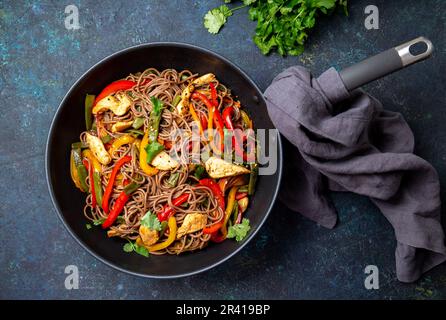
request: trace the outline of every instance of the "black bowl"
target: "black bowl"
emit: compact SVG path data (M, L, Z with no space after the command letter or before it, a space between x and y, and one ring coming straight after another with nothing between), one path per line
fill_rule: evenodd
M282 148L278 134L278 160L276 174L259 177L257 188L246 215L250 220L252 228L248 236L243 242L229 241L219 244L212 244L203 250L176 256L153 256L146 258L136 254L130 254L123 251L124 240L115 238L109 239L101 228L86 229L86 220L83 216L83 210L85 195L75 188L71 180L69 170L69 156L71 143L79 140L79 135L84 129L84 98L87 93L97 93L109 83L115 80L150 67L160 69L173 68L178 70L187 69L201 74L212 72L240 98L242 104L252 117L256 128L274 128L267 114L266 105L261 92L252 80L239 68L226 59L210 51L191 45L175 43L153 43L135 46L116 53L102 60L86 72L71 88L62 101L51 124L46 151L46 168L47 180L51 197L59 217L72 236L90 253L103 262L119 270L135 275L156 278L172 278L192 275L209 269L228 259L243 248L255 235L266 219L277 196L282 170Z

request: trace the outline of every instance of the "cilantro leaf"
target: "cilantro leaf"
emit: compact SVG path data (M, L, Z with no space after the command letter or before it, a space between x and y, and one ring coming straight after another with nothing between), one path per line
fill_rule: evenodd
M228 17L232 15L232 11L225 5L221 6L213 9L207 12L205 16L204 17L204 21L203 23L206 29L212 34L217 34L222 26L226 23Z
M235 238L237 242L242 241L246 236L251 228L249 224L250 223L248 219L244 218L243 219L241 224L236 224L232 226L229 227L228 231L227 238Z
M90 230L92 227L92 225L88 223L85 225L87 230Z
M247 0L242 0L243 5L230 9L225 4L209 11L204 18L204 25L210 33L214 34L218 33L220 29L226 22L227 17L231 16L233 12L242 8L249 6L249 18L257 23L255 34L253 38L255 44L258 46L262 53L266 55L275 50L281 55L300 55L304 50L304 44L307 39L311 29L315 27L317 19L322 15L330 14L338 7L344 10L344 14L348 15L347 4L348 0L271 0L267 1ZM231 0L225 0L225 3L231 3Z
M201 179L205 172L205 167L201 165L199 165L195 168L194 175L197 179Z
M127 252L128 253L133 252L134 248L133 247L133 243L129 242L127 243L123 246L123 251Z
M134 243L130 241L123 246L123 251L130 253L134 251L135 252L143 256L148 257L149 257L149 253L148 249L143 246L139 246L136 242Z
M140 246L135 243L133 244L134 248L134 251L139 254L146 257L149 257L149 252L144 246Z
M156 214L154 214L150 211L149 211L142 217L141 221L141 225L144 226L145 226L152 230L160 231L162 228L161 223L158 219Z
M94 220L93 223L95 226L102 225L106 219L104 218L99 218L101 219Z

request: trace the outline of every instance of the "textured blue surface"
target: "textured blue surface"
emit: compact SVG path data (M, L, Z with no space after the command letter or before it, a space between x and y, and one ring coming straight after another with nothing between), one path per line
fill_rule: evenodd
M264 89L278 72L291 65L302 64L312 69L316 75L331 66L341 68L373 54L420 35L429 36L436 46L434 58L369 85L366 89L378 97L388 109L402 112L415 132L417 147L416 152L431 162L439 171L442 187L446 182L446 96L445 91L446 71L446 2L442 0L413 0L373 1L381 10L380 30L368 31L363 26L365 6L371 1L363 0L352 1L349 18L339 15L323 19L312 34L305 53L300 57L262 56L251 40L255 24L248 20L245 9L234 15L218 36L211 36L202 26L201 18L212 6L221 5L221 1L154 1L73 1L0 1L0 105L1 115L0 164L0 244L0 298L81 298L85 299L138 298L157 299L172 298L217 298L226 299L249 298L332 298L390 299L403 298L426 299L446 298L446 265L437 267L416 284L400 284L395 277L394 254L395 240L390 225L367 199L349 194L338 194L333 196L340 215L340 222L335 230L326 230L306 220L277 203L266 224L253 241L238 255L222 265L206 273L183 279L167 281L141 279L118 272L102 264L83 250L69 235L56 216L48 195L44 172L44 148L50 122L61 99L74 81L94 63L113 52L137 44L154 41L184 41L214 50L238 64ZM370 264L378 265L380 272L380 289L369 291L364 288L364 267ZM64 28L65 6L72 3L79 7L81 30L68 30ZM78 265L81 277L79 290L66 290L64 268L70 264ZM446 200L444 190L441 199Z

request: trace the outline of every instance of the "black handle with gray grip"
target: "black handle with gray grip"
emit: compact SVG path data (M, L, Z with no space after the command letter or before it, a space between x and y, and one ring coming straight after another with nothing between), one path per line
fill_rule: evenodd
M428 58L432 55L433 47L431 41L423 37L418 38L378 54L340 71L340 76L348 90L353 90L361 86L399 70L405 67ZM420 52L420 45L423 47Z

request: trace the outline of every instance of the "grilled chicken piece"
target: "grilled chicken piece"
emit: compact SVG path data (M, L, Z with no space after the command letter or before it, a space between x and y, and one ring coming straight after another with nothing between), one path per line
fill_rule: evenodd
M111 157L107 151L106 150L103 144L101 139L88 133L86 135L86 141L90 149L101 164L106 165L111 162Z
M167 152L163 151L158 154L155 157L150 164L160 170L171 170L175 168L179 165L178 161L175 160L168 155Z
M181 96L181 100L178 104L177 106L177 110L180 115L183 114L187 113L188 107L190 102L190 98L195 88L211 82L215 80L215 75L211 73L208 73L196 79L183 90Z
M115 115L120 116L124 115L128 111L132 104L132 102L126 94L121 93L114 96L110 95L102 99L93 107L92 112L94 114L98 114L106 111L107 110L111 110Z
M207 216L204 214L196 213L187 214L180 228L178 228L177 233L177 239L181 238L183 235L201 230L206 226L207 222Z
M133 120L128 120L130 121L119 121L112 125L111 131L114 132L120 132L127 129L132 126L133 122Z
M250 170L242 166L233 164L226 161L220 158L216 157L211 157L205 162L205 166L207 173L208 171L209 176L215 179L233 176L250 173Z
M139 229L139 232L141 240L146 248L156 243L159 239L159 232L155 230L153 230L145 226L141 225Z

